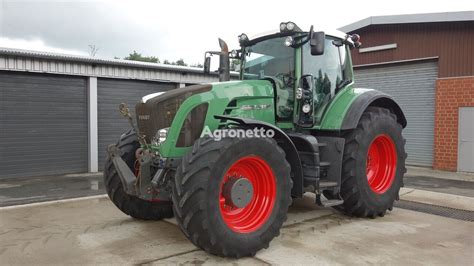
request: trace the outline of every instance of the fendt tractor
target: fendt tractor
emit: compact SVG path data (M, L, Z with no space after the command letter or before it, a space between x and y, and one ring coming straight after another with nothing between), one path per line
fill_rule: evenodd
M186 87L144 96L135 108L136 124L126 104L120 104L119 111L130 121L131 129L121 135L116 145L110 145L107 150L108 156L104 171L105 186L110 199L124 213L138 219L153 220L175 217L184 235L198 247L212 254L229 257L254 256L260 249L268 247L271 240L278 235L293 199L302 198L304 193L313 193L315 204L334 208L351 216L376 218L391 210L403 183L406 156L402 131L407 122L400 107L391 96L373 89L355 88L350 50L361 45L358 34L348 35L338 31L330 32L314 31L312 25L309 31L303 31L293 22L280 23L279 30L250 39L245 33L239 36L240 49L229 51L226 43L219 38L221 51L205 52L204 73L219 75L220 82ZM210 71L211 56L219 56L219 67L216 73ZM230 72L230 59L239 63L240 74ZM241 135L242 131L254 136Z

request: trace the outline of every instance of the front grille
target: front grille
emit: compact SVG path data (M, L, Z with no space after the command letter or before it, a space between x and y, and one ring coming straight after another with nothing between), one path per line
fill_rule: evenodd
M150 144L159 129L170 127L173 120L181 104L188 98L193 95L211 90L212 86L210 85L194 85L192 86L176 89L150 99L145 103L138 103L136 106L136 113L138 128L141 134L145 135L145 140Z
M193 145L195 141L199 138L203 130L205 120L208 108L208 103L203 103L193 108L192 112L189 112L182 126L180 134L177 143L176 147L188 147Z

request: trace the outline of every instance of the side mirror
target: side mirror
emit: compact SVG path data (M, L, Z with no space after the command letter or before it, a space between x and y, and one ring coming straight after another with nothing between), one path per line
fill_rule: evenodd
M210 56L206 56L208 57L205 57L204 66L204 72L205 74L209 74L210 72L211 61L211 57Z
M325 33L323 32L313 32L310 38L311 55L315 56L324 54L325 40Z

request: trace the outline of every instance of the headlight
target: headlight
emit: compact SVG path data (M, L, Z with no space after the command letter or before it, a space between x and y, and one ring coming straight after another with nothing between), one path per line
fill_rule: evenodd
M169 131L169 127L167 128L165 128L158 130L154 139L155 140L153 144L158 145L159 145L165 141L167 137Z
M291 31L295 28L295 24L293 22L289 22L286 24L286 28L290 31Z
M233 50L230 52L230 56L233 58L237 58L238 56L238 51L237 50Z
M303 91L302 88L297 88L296 91L296 99L302 99L303 95Z
M248 36L244 33L242 33L242 34L238 36L239 42L239 44L243 45L249 41L249 40Z
M288 36L285 40L285 46L289 47L292 46L294 41L292 37L290 36Z
M305 113L309 113L311 110L311 106L309 104L305 104L304 106L303 104L302 111Z
M286 25L287 27L286 23L282 23L284 22L280 23L280 31L282 31L286 30Z
M297 31L301 31L301 30L295 23L290 21L291 22L284 22L280 23L280 32L288 32Z

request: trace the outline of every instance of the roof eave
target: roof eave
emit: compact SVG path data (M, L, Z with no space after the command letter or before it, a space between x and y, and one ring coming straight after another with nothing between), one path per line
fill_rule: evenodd
M395 24L422 23L448 22L463 21L474 21L474 11L461 11L459 12L449 12L435 13L413 14L400 15L380 16L373 16L363 19L342 27L338 29L345 33L351 32L372 25Z

